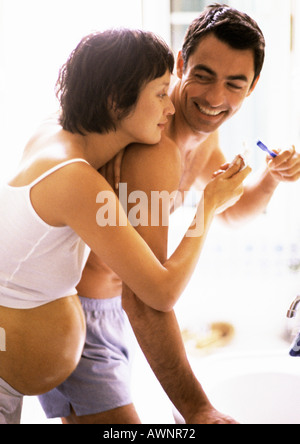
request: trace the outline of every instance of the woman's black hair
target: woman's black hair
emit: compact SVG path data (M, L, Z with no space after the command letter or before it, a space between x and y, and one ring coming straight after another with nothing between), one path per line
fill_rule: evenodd
M174 56L167 44L152 33L139 30L119 29L114 29L103 32L97 32L84 37L76 48L71 54L65 65L61 68L56 86L56 93L61 105L60 123L64 129L74 133L84 134L90 132L103 133L116 130L117 122L129 115L136 105L140 92L146 83L161 77L168 71L173 72L174 66Z

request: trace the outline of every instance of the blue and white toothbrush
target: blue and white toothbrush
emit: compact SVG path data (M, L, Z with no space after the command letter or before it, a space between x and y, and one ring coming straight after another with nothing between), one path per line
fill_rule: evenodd
M277 156L277 154L269 149L265 144L260 141L258 141L257 144L258 147L262 150L268 153L272 158L276 158Z

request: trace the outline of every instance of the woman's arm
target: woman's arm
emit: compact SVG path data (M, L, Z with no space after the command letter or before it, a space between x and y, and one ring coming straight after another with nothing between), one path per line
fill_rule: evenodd
M47 216L52 219L55 213L61 225L69 225L110 268L114 270L141 300L153 308L160 311L170 311L179 297L189 280L198 260L207 232L216 210L230 200L239 198L242 193L241 183L249 173L249 169L240 170L241 166L237 160L224 174L219 176L210 183L204 192L204 224L203 235L196 237L184 237L176 251L164 264L160 263L144 240L128 222L127 217L112 189L101 175L89 165L78 163L72 164L54 173L35 187L33 205L40 216L47 222ZM100 227L97 221L97 214L104 204L109 215L115 215L106 226ZM98 204L100 191L108 199L102 206ZM47 194L47 201L43 198ZM202 211L200 205L198 211Z

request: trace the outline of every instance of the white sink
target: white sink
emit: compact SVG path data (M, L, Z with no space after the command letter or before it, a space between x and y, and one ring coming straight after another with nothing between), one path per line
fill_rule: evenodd
M222 355L193 362L191 363L211 402L218 410L231 416L242 424L300 424L300 358L291 358L287 351L275 353L264 353L229 355Z

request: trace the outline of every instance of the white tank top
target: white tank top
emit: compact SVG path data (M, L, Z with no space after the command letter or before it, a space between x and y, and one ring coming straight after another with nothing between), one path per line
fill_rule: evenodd
M72 159L56 166L45 173L29 185L21 187L13 187L5 184L0 187L0 205L1 209L0 228L0 306L19 309L28 309L40 306L61 298L77 294L76 287L80 280L83 269L88 256L89 250L76 233L69 227L54 227L47 224L38 216L31 203L30 194L32 187L57 170L75 162L87 162L82 159Z

